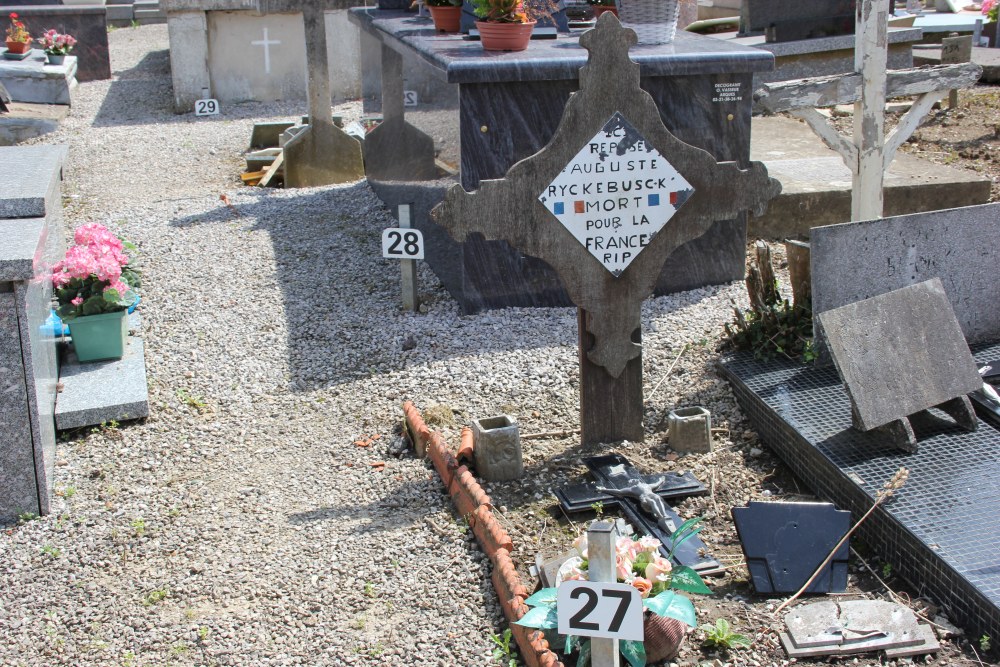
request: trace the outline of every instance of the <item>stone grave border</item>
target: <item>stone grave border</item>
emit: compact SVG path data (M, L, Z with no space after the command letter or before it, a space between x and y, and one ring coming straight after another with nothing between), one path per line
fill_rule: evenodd
M439 433L430 430L415 405L407 400L403 405L406 435L413 445L418 459L429 458L448 492L459 515L466 518L480 547L490 560L493 567L491 578L501 608L524 661L530 667L564 667L540 631L514 624L530 610L524 603L530 593L521 581L512 558L513 543L509 535L493 515L491 499L462 461L471 461L473 452L473 434L471 428L463 427L458 451L454 454Z

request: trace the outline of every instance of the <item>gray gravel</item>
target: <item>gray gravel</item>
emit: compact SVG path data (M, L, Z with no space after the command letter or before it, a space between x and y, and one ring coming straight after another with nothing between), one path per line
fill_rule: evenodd
M501 627L487 562L455 515L435 473L410 454L396 459L389 451L404 398L424 409L443 404L460 413L446 433L455 435L464 418L511 412L533 431L577 427L576 315L573 309L514 309L464 317L425 265L419 274L426 314L399 312L399 266L380 257L380 232L392 220L365 183L290 191L241 187L237 178L253 121L294 119L304 104L228 104L215 119L172 114L166 26L147 26L110 32L113 80L79 85L71 115L57 132L37 141L70 145L70 163L64 174L68 223L103 222L139 244L145 280L142 311L152 415L144 422L70 433L59 444L54 513L0 533L0 665L492 665L490 635ZM650 300L643 309L647 393L686 343L693 345L684 365L696 369L698 356L729 316L729 300L744 298L740 284ZM719 427L738 417L729 397L712 417ZM658 411L678 400L679 383L657 394ZM381 434L371 447L359 448L356 439ZM360 113L358 102L339 108L349 118ZM403 351L410 336L417 347Z

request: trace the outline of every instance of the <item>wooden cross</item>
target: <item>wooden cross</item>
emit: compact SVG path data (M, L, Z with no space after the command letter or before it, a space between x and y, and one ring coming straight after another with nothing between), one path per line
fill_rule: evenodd
M857 0L855 72L851 74L812 78L764 85L754 95L755 105L771 113L787 112L805 121L828 147L838 152L853 175L851 221L878 219L883 216L883 191L884 175L893 161L897 150L915 130L934 104L951 90L975 86L983 69L973 63L887 71L887 27L889 0ZM853 138L849 140L839 134L815 108L854 103ZM884 111L886 98L921 94L887 137L884 131Z
M607 12L598 20L596 28L582 35L579 43L589 51L588 63L579 71L580 91L572 95L553 138L540 152L512 166L504 179L482 181L478 190L469 194L459 185L453 187L433 215L460 243L471 233L480 233L488 240L505 240L523 253L545 260L555 269L578 311L581 376L581 429L583 443L643 440L640 306L651 293L665 261L675 249L705 233L715 221L731 219L747 209L761 216L768 201L780 191L780 183L768 177L764 165L758 162L741 171L735 162L718 163L709 153L680 141L665 128L655 101L639 86L640 66L628 58L628 49L637 42L634 31L623 28L614 16ZM672 214L655 232L617 238L614 250L632 253L624 263L593 253L596 234L584 239L579 227L574 233L560 217L571 211L557 207L549 187L559 176L566 186L565 167L582 156L610 150L609 159L621 158L619 151L636 151L635 165L648 167L628 174L628 182L666 186L666 191L657 193L657 210ZM631 197L614 196L601 200L564 202L580 211L600 205L602 220L620 219L622 225L637 224ZM673 167L687 187L680 188L651 178L650 160ZM601 236L601 247L610 243L610 232Z
M308 79L309 127L288 140L283 148L286 187L311 187L353 181L365 177L360 143L335 126L332 119L331 94L327 56L325 10L345 9L353 5L349 0L258 0L254 4L260 14L303 12Z

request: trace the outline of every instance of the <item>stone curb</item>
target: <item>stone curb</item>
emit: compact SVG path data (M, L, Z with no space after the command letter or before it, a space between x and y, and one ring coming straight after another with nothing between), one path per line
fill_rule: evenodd
M490 559L493 569L491 579L501 607L524 660L529 667L564 667L550 647L542 632L515 624L529 609L524 603L529 593L520 580L511 556L513 545L511 538L493 514L491 499L465 465L459 465L458 459L445 444L442 437L428 428L419 411L411 401L403 403L406 431L419 457L429 456L460 515L466 518L483 551ZM470 461L472 454L472 431L463 427L459 456Z

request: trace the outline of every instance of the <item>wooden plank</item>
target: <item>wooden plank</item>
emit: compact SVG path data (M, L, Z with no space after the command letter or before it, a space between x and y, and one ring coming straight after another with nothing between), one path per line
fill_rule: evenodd
M265 172L258 185L260 187L266 187L270 182L282 164L284 159L284 152L281 152L268 167Z
M240 175L242 181L246 184L250 184L252 185L251 181L255 182L260 180L265 174L267 170L260 170L262 171L245 172Z
M917 100L900 120L895 128L886 136L883 160L883 170L887 171L892 162L899 147L909 138L919 125L926 114L930 111L934 104L944 96L945 91L936 91L927 93Z
M825 107L855 103L860 99L862 78L858 73L796 80L778 83L765 84L754 93L755 106L767 112L777 113L803 107ZM918 95L939 90L969 88L975 85L982 73L981 66L971 63L956 65L941 65L889 71L886 82L886 98Z
M827 146L839 153L847 166L853 173L856 169L857 161L857 151L854 145L846 139L829 123L825 117L814 109L807 107L791 111L790 114L805 121Z
M889 9L889 0L858 0L855 59L855 72L863 78L859 98L855 103L854 116L854 143L858 158L857 168L853 175L851 221L868 220L882 217L883 208L884 156L884 134L887 68L887 24Z
M616 377L610 374L607 369L593 362L588 355L594 344L594 336L586 330L587 312L578 308L578 324L581 404L580 402L581 445L616 442L625 439L634 442L642 442L644 438L643 418L642 363L641 355L629 360L620 375Z

